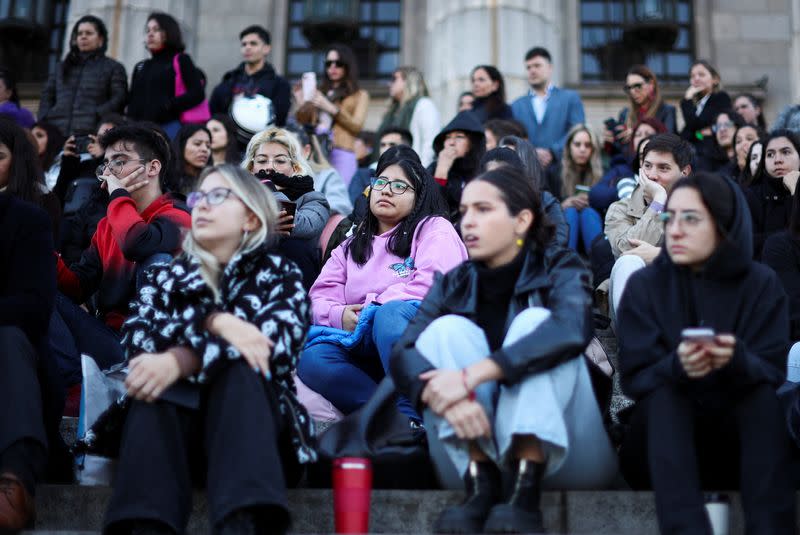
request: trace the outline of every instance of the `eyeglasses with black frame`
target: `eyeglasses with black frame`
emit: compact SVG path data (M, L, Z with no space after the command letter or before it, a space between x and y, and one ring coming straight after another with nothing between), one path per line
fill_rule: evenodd
M207 192L199 191L190 192L187 198L187 205L190 209L194 209L204 198L209 206L216 206L221 204L231 195L235 196L234 192L228 188L216 187Z
M372 190L381 191L388 185L392 194L395 195L401 195L410 189L415 192L415 188L405 182L399 181L390 181L389 179L382 177L372 178L371 185Z
M99 165L96 169L95 174L99 181L104 181L105 170L108 169L114 176L118 176L119 173L126 164L132 162L137 162L141 163L149 161L145 159L116 159Z
M347 64L340 60L326 60L324 64L326 69L332 67L330 66L335 66L338 68L345 68Z

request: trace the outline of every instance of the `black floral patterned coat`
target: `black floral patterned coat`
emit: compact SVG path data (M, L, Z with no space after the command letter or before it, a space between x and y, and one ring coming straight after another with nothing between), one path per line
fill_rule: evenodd
M276 388L281 414L292 427L293 441L300 464L317 461L313 441L313 424L304 408L297 399L292 375L305 341L310 321L309 302L302 284L302 274L292 261L268 252L267 247L263 246L247 253L236 255L225 268L221 276L217 301L201 275L199 260L184 254L169 264L152 268L131 307L131 316L122 327L123 343L128 360L144 352L161 352L176 346L190 347L202 360L202 370L193 380L203 383L212 381L215 371L223 361L242 358L238 350L225 340L210 333L205 327L205 320L213 312L228 312L257 326L274 344L270 360L272 380Z

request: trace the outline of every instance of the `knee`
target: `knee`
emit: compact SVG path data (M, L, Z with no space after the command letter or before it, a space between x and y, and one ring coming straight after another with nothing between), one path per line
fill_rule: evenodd
M470 336L468 335L477 329L482 335L483 333L477 325L465 317L453 314L449 314L436 319L427 326L420 335L418 340L435 338L438 339L445 339L452 336L457 333L459 336L463 335Z
M514 318L506 335L506 342L512 342L533 331L539 327L544 322L551 317L551 311L542 307L532 307L524 310Z
M374 318L374 323L389 326L396 325L398 321L409 321L416 314L418 307L416 304L409 301L397 300L393 300L378 306Z
M631 254L629 255L622 255L616 260L612 269L612 279L616 273L629 273L638 269L646 267L646 265L643 259L636 255Z
M787 380L795 383L800 382L800 342L796 342L791 348L788 355L787 368Z
M333 365L333 359L329 357L333 354L334 349L328 344L323 343L317 344L305 349L302 353L299 359L296 370L298 375L303 381L314 389L318 388L321 384L329 381L331 377L336 371L339 368Z

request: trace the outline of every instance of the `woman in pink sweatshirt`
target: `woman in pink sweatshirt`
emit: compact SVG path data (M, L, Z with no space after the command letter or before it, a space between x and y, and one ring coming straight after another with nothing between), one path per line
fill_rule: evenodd
M467 259L465 246L446 216L446 205L435 183L422 166L418 156L409 146L398 146L388 150L380 157L369 195L369 211L351 238L335 249L309 293L311 299L314 325L341 329L343 337L351 332L363 333L354 345L333 341L308 343L302 355L298 367L298 377L310 388L326 398L345 414L355 411L367 401L388 369L392 346L401 335L431 286L436 272L445 273ZM398 402L399 409L412 420L418 421L419 417L405 398ZM363 312L364 320L359 326L359 317Z

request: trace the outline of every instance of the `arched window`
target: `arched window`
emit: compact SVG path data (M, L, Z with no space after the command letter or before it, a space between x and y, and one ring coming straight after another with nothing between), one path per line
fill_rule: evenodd
M579 4L581 27L581 74L583 82L623 81L628 68L635 64L646 64L662 82L685 82L694 56L693 9L691 0L581 0Z

